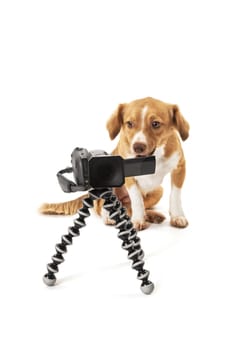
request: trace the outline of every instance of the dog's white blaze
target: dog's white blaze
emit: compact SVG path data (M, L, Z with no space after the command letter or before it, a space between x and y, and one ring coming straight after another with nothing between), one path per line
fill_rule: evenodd
M134 136L131 143L131 150L133 153L133 145L137 142L141 142L147 145L147 140L145 134L144 135L143 131L138 131ZM142 110L140 117L141 121L141 125L140 129L142 130L144 129L145 119L148 110L148 106L145 105Z
M144 127L145 119L148 109L148 107L149 106L145 105L142 110L141 114L142 126L142 130Z
M134 135L134 136L132 140L132 147L134 143L138 142L142 142L146 144L147 144L147 141L145 135L142 131L138 132Z
M184 214L181 203L181 189L177 187L174 185L173 184L171 188L170 201L170 213L171 217L177 217L184 216Z
M144 205L142 196L140 191L137 186L138 185L133 185L127 189L131 200L132 212L132 216L131 220L134 222L140 221L144 221Z
M170 173L172 170L176 168L179 160L179 154L178 152L174 152L170 158L168 158L164 157L164 146L159 146L156 150L154 154L156 157L156 170L154 174L141 176L136 177L139 186L144 194L154 190L156 187L160 186L166 174Z

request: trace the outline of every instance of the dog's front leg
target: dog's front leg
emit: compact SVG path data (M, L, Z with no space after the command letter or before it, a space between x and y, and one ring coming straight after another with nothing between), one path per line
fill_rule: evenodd
M170 210L171 222L170 220L171 225L176 227L183 228L187 226L188 222L186 218L182 207L181 200L181 190L185 177L185 161L183 158L179 163L176 169L172 171L171 178L171 184L170 205Z
M127 178L126 181L126 185L131 202L131 220L133 224L135 229L140 230L146 229L149 225L147 221L146 223L145 216L145 210L143 198L140 190L138 187L136 180L133 178Z

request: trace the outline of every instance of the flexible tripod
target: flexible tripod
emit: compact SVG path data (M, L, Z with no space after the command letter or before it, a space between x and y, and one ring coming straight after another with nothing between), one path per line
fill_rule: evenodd
M122 248L128 251L128 258L132 260L132 265L131 267L137 271L137 277L141 282L141 291L146 294L151 294L154 288L154 284L148 280L149 275L149 271L144 269L144 262L143 260L144 254L140 244L140 239L137 235L137 231L133 227L133 225L124 207L122 207L121 203L113 193L111 188L104 189L92 189L88 191L89 197L82 200L84 206L78 211L79 217L74 220L74 226L68 228L68 234L62 236L61 243L59 243L55 246L56 254L52 256L52 262L47 265L48 272L44 275L43 280L46 285L51 286L55 285L56 281L55 273L58 273L58 265L62 263L64 260L63 254L67 252L67 246L72 244L73 238L80 235L80 229L86 225L85 220L90 214L89 209L93 207L94 200L101 199L105 200L103 206L109 213L109 218L115 221L115 227L119 229L118 236L123 242L122 244Z

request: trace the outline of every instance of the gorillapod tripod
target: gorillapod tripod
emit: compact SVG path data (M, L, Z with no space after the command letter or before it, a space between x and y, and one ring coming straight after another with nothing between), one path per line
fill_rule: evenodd
M80 235L80 229L86 225L85 220L90 214L89 209L94 207L94 200L100 199L104 199L103 208L109 212L109 218L115 221L115 227L119 229L118 236L123 242L122 244L122 248L128 251L128 258L132 260L132 268L137 271L137 277L141 282L141 291L146 294L151 294L154 288L154 284L148 280L149 275L149 271L144 269L144 259L143 261L144 254L140 244L140 239L137 235L137 231L133 227L133 225L130 219L121 203L113 193L112 188L107 188L105 189L92 189L88 191L89 196L83 200L83 207L78 210L79 217L74 220L74 226L68 228L68 234L62 236L61 243L56 244L56 254L52 256L52 262L47 265L48 272L44 275L43 280L46 285L51 286L55 285L56 281L55 273L58 273L58 265L64 262L63 254L67 252L67 246L72 244L73 238Z

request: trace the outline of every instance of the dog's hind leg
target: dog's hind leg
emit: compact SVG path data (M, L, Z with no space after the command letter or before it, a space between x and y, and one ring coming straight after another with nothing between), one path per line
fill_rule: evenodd
M160 186L155 190L151 192L150 192L143 197L144 201L144 204L146 212L146 221L153 223L158 223L158 224L164 221L165 217L164 215L152 209L154 205L156 205L159 201L161 198L163 194L163 188Z

